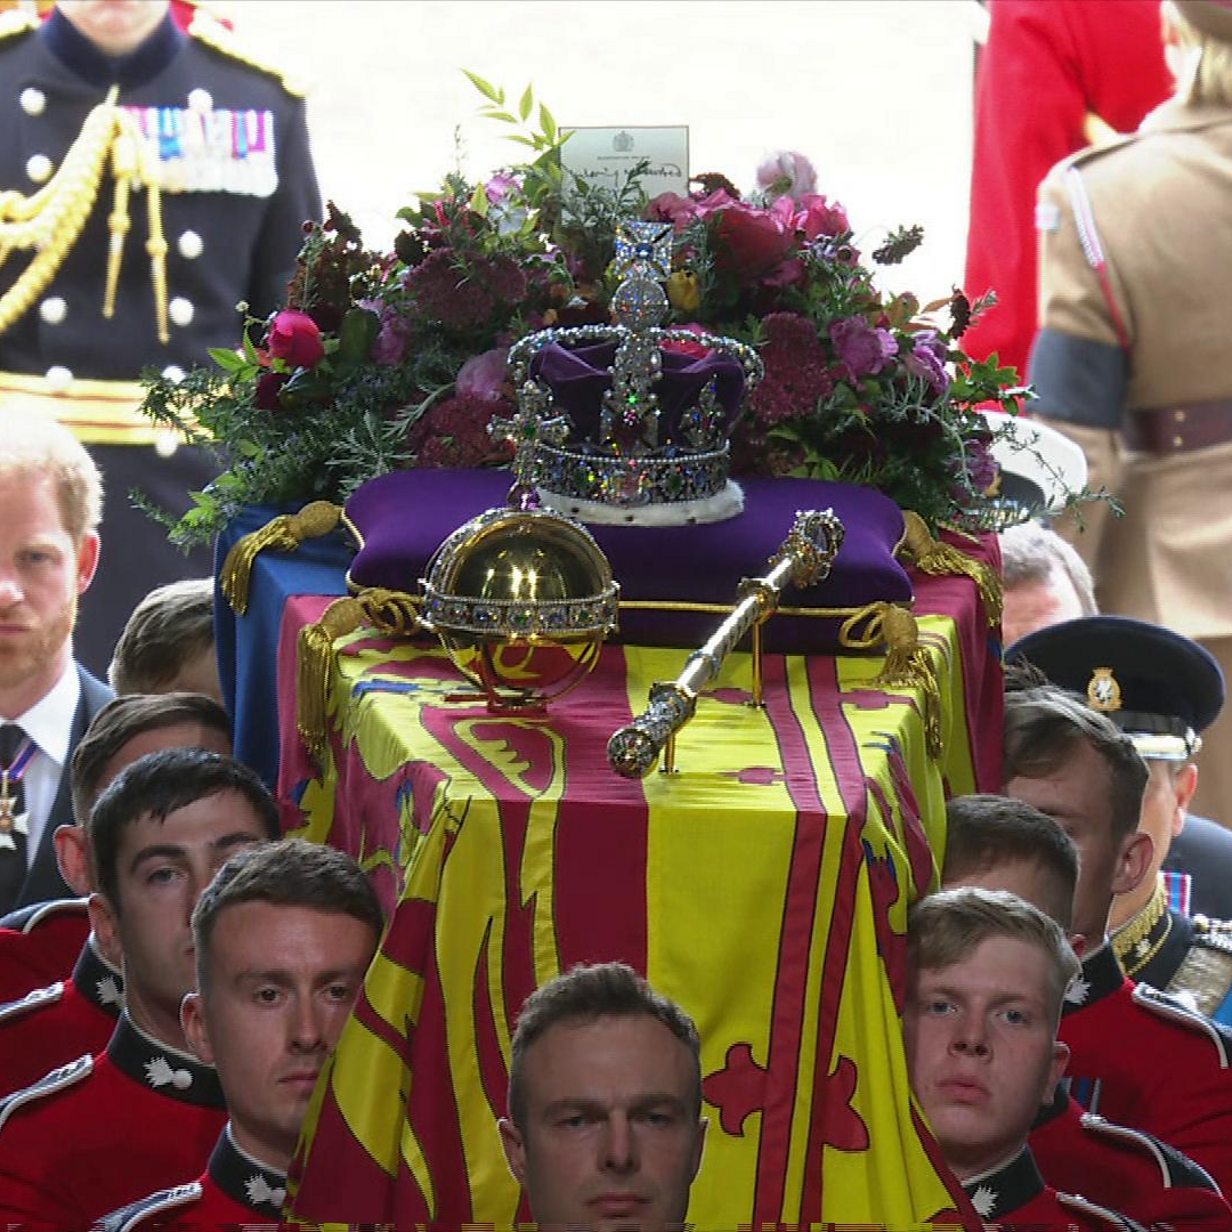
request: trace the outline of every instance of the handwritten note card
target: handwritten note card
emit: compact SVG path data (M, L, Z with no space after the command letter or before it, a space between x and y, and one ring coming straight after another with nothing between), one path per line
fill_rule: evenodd
M689 164L688 126L648 126L644 127L579 127L570 130L572 134L562 147L562 164L569 182L571 172L598 186L617 189L622 186L629 172L644 160L649 166L641 182L649 198L668 191L683 195L688 191Z

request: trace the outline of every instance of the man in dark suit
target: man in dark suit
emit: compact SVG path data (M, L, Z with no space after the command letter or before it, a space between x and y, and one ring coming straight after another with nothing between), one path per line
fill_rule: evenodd
M209 349L237 346L243 325L242 303L259 319L281 305L302 239L303 221L322 217L320 196L309 146L303 98L225 27L199 12L187 32L178 29L165 0L136 4L62 0L44 23L20 12L0 16L0 190L12 195L0 204L0 243L13 248L0 273L0 403L54 414L88 445L108 483L102 530L109 543L126 545L84 604L78 657L101 677L125 622L140 599L157 583L209 573L208 552L184 556L146 514L129 506L131 488L178 517L190 507L188 490L203 488L217 470L206 451L181 444L136 410L145 394L138 378L147 367L169 376L209 362ZM138 159L136 181L122 209L109 155L101 178L69 174L75 159L93 142ZM122 239L123 256L113 274L112 245ZM69 234L68 220L81 220L79 233Z
M100 476L90 456L68 431L51 420L0 412L0 910L70 894L57 868L52 837L58 824L72 822L69 761L93 714L112 696L111 690L74 662L72 640L78 601L92 581L99 559Z

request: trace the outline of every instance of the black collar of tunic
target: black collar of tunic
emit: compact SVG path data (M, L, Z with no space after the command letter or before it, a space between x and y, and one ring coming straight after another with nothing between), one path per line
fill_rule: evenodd
M218 1139L209 1161L208 1172L210 1177L223 1192L236 1201L247 1206L255 1213L268 1216L275 1221L280 1218L285 1195L286 1177L240 1150L233 1140L230 1123Z
M1125 977L1112 946L1106 940L1097 950L1083 960L1080 975L1063 1002L1063 1017L1075 1013L1120 990L1124 983ZM1080 989L1080 996L1070 996L1076 989Z
M211 1108L225 1108L223 1092L214 1068L183 1052L163 1044L138 1028L125 1010L121 1015L107 1048L107 1056L120 1071L149 1089L182 1103Z
M123 1002L123 975L108 964L97 952L91 937L83 946L73 970L71 978L79 993L94 1007L114 1018L118 1018Z
M994 1222L1021 1208L1042 1192L1046 1187L1030 1151L1026 1146L1007 1163L994 1171L963 1182L963 1187L984 1222Z
M178 29L169 11L157 28L131 53L118 57L107 56L56 9L44 23L40 33L52 54L72 72L92 85L105 90L116 84L126 89L141 86L163 72L181 48L186 38Z

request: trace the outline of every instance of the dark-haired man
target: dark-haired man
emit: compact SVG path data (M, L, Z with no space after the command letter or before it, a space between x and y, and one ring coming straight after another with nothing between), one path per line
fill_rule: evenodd
M1232 1025L1232 924L1200 914L1192 918L1170 896L1161 869L1181 831L1200 776L1194 760L1202 745L1202 731L1212 724L1224 705L1225 685L1219 664L1201 644L1163 627L1125 617L1097 616L1063 622L1034 632L1017 643L1009 653L1041 670L1051 682L1081 696L1128 735L1150 770L1138 827L1151 836L1154 856L1140 885L1116 898L1111 912L1112 943L1127 977L1160 988L1220 1022Z
M191 1224L213 1226L278 1220L285 1197L285 1178L317 1076L339 1036L373 956L383 924L379 902L365 874L348 855L304 840L288 840L237 853L219 871L192 913L199 990L187 996L181 1009L185 1034L196 1055L215 1066L225 1094L230 1118L212 1153L206 1173L193 1182L154 1194L108 1217L103 1226L108 1230Z
M633 1229L644 1232L683 1227L691 1186L701 1162L706 1122L701 1116L700 1042L692 1019L623 963L576 967L532 993L520 1011L512 1043L508 1116L499 1125L509 1169L525 1190L533 1218L542 1227L584 1226L598 1230Z
M236 851L278 837L277 807L256 775L233 759L195 748L155 752L126 768L98 799L87 827L98 890L90 899L91 920L103 946L117 948L123 959L126 1007L104 1053L80 1058L0 1103L0 1220L79 1228L152 1190L198 1176L226 1120L223 1096L215 1071L190 1054L179 1018L180 1003L195 984L194 945L189 920L195 903L221 865Z
M1137 829L1148 772L1129 737L1079 698L1050 685L1009 692L1006 698L1003 772L1006 794L1028 802L1057 821L1074 842L1079 852L1079 873L1073 908L1073 929L1085 939L1082 975L1068 995L1060 1034L1071 1050L1071 1093L1090 1111L1151 1133L1186 1153L1207 1170L1224 1191L1232 1193L1232 1033L1154 989L1127 981L1107 937L1107 923L1114 895L1132 892L1151 868L1151 837ZM1151 1064L1150 1059L1167 1056L1167 1065Z
M63 926L51 930L37 925L22 933L0 933L0 968L16 953L21 960L0 977L0 990L20 972L39 964L46 977L0 1005L0 1097L32 1083L59 1065L106 1047L121 1009L123 985L119 954L105 953L86 920L76 936ZM162 748L191 747L230 753L229 721L224 710L209 698L195 694L116 697L99 711L72 758L74 813L86 819L100 793L123 769L145 755ZM65 880L85 896L94 888L83 825L65 825L53 836ZM76 919L67 901L52 918ZM77 940L71 952L65 943Z

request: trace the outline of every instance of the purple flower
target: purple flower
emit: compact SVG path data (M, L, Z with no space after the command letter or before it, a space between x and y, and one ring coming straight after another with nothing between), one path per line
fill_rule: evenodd
M839 320L830 324L829 335L850 380L857 381L864 376L875 375L883 370L890 359L897 354L898 344L890 330L872 327L865 318L857 316Z
M999 473L1000 468L992 453L989 443L982 438L967 441L965 449L969 480L972 488L977 493L987 492L991 488Z
M381 315L380 328L372 349L371 358L373 362L383 366L393 367L403 362L407 351L410 337L410 324L397 312L386 309Z
M508 348L501 347L492 349L469 359L461 366L454 385L458 398L469 398L484 402L494 402L503 397L502 386L505 380Z
M522 188L522 182L518 176L505 172L498 172L487 181L484 186L484 192L491 204L501 203L511 192L518 191Z
M904 365L911 374L926 381L938 397L943 396L949 388L950 378L944 367L948 349L935 330L922 330L914 336L913 350L904 356Z

